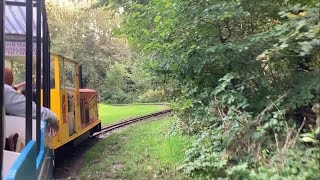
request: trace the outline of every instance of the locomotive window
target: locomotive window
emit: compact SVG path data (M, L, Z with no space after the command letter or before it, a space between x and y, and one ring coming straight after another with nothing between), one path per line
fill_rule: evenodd
M55 80L54 67L54 63L53 56L51 56L50 61L50 88L53 89L55 88Z
M63 58L59 56L59 65L60 73L59 71L60 77L60 88L63 89L65 88L64 83L64 59Z
M64 68L65 82L65 86L69 88L75 88L74 75L74 64L67 61L64 61Z

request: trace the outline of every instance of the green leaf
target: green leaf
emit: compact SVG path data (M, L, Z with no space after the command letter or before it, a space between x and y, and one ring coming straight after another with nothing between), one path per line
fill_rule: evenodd
M313 143L317 144L315 143L318 143L317 140L314 139L310 137L303 137L302 139L301 137L301 141L306 142Z
M156 23L160 21L161 17L162 16L156 16L154 19L155 24Z
M309 137L313 138L313 135L310 133L303 133L305 134L300 134L300 137Z

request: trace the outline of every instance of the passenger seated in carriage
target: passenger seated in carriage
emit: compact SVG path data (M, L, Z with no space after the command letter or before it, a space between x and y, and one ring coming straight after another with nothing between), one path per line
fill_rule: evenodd
M7 115L19 116L20 117L25 117L26 107L25 102L26 104L26 99L24 95L18 92L12 87L13 81L13 76L12 72L9 68L5 68L5 72L4 98L5 111ZM53 136L55 135L57 130L58 130L58 124L56 115L50 110L48 108L42 107L41 108L41 119L42 121L46 121L48 124L50 135ZM19 144L19 142L23 143L23 137L17 133L10 136L6 140L6 150L17 151L15 152L20 151L22 150L24 145ZM31 103L33 103L32 108L32 113L34 120L36 116L36 106L34 102Z

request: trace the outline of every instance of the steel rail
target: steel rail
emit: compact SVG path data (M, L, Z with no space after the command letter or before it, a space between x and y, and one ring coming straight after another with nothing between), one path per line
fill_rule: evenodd
M111 125L105 126L100 130L102 131L93 134L92 136L95 137L99 135L107 133L122 127L138 122L145 120L162 115L171 114L172 110L170 109L166 109L168 110L165 110L158 112L143 116L135 118L134 118L124 121Z

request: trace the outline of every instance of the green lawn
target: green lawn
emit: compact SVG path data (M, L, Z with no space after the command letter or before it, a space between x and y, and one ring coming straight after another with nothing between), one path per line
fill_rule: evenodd
M168 135L168 132L172 124L173 118L171 117L162 120L146 122L142 124L132 126L119 132L114 133L105 139L100 140L96 145L86 152L84 156L82 169L79 171L81 179L135 179L139 180L144 179L185 179L188 177L185 177L176 170L178 166L183 160L185 151L191 143L192 138L179 135Z
M99 104L98 109L99 107L99 117L102 123L102 125L107 125L112 124L118 121L124 120L130 118L149 114L151 113L160 111L168 108L168 106L162 105L134 105L123 105L119 106L111 105Z

